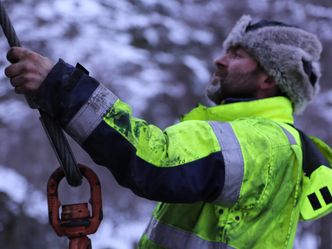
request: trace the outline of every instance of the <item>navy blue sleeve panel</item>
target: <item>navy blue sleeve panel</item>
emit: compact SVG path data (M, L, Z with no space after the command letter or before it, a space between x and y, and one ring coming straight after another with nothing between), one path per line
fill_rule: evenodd
M54 118L60 121L62 126L66 126L75 114L88 99L95 89L98 87L99 83L94 79L88 76L87 72L79 64L76 68L66 63L61 59L60 59L45 79L37 95L38 103L37 103L40 108L49 114Z
M188 203L200 201L213 201L219 196L223 189L225 173L224 162L222 154L220 151L195 161L174 167L156 167L136 156L136 149L121 135L103 121L99 125L82 145L96 163L107 167L112 173L120 185L129 188L136 194L142 197L158 201L173 203Z
M139 196L158 201L186 203L200 201L213 201L221 194L224 185L225 169L223 157L220 151L215 152L191 162L172 167L160 167L151 164L137 156L135 147L122 135L103 120L101 113L97 112L95 104L99 104L102 112L106 108L110 108L117 98L111 94L94 79L90 77L81 68L75 68L60 59L45 80L39 92L39 107L59 120L61 124L73 136L97 163L105 166L110 170L121 185L130 189ZM99 101L99 97L106 97L107 101ZM90 120L93 125L89 126ZM80 136L85 138L80 140Z

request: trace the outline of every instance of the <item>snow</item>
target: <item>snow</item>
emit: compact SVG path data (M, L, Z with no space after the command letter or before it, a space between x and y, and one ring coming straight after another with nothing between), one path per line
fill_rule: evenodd
M204 84L208 81L211 76L211 75L207 69L206 70L206 66L204 62L190 55L188 55L184 57L184 64L188 66L193 71L195 75L199 80L200 82L204 82Z
M28 105L28 104L21 101L9 100L5 100L0 102L0 120L12 128L18 128L22 126L24 121L28 118L31 112L31 110Z
M5 192L12 199L17 203L21 203L25 200L27 195L28 183L24 177L23 177L15 171L6 167L0 165L0 175L1 179L0 184L0 191Z
M149 42L150 43L155 45L158 44L159 40L159 36L157 32L156 31L156 30L151 29L147 29L144 31L144 35L145 37Z
M53 6L52 10L59 13L63 14L67 16L82 17L86 18L93 17L102 13L102 9L99 3L95 1L89 0L80 1L76 1L70 0L72 1L64 0L53 1Z
M174 44L179 45L183 45L187 43L190 39L191 31L189 27L184 24L181 24L170 18L164 18L164 22L163 23L168 30L169 30L169 35L168 33L169 38Z
M168 54L170 53L159 52L155 54L155 58L161 63L165 63L166 64L174 62L175 58L174 59L174 55Z
M27 215L36 218L41 219L47 222L47 215L48 217L47 208L47 202L42 193L39 191L33 188L31 184L22 176L14 170L4 166L0 165L0 175L1 179L0 184L0 191L5 193L14 201L19 204L22 204Z
M211 44L214 38L212 33L208 32L204 30L194 30L192 34L192 38L201 43L206 45Z
M319 248L319 244L317 240L313 234L308 233L304 236L303 236L301 240L295 240L294 244L294 248L307 249L314 249Z
M258 1L248 1L249 7L253 10L265 11L268 7L268 5L267 0L262 0Z
M319 17L320 18L326 18L331 19L332 17L332 9L330 6L329 8L317 5L311 4L307 4L305 5L305 9L308 13L308 14Z

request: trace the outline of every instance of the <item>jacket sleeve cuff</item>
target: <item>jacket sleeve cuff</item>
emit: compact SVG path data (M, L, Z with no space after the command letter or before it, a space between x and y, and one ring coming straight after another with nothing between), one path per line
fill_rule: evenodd
M76 68L66 63L61 58L52 69L44 81L37 95L37 104L40 109L46 112L54 118L59 121L62 126L66 126L74 116L87 101L91 95L100 84L94 79L88 76L88 72L79 64L77 64Z

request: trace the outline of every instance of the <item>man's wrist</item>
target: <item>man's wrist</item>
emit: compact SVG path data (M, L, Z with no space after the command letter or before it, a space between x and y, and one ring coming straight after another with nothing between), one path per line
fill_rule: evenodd
M54 118L58 117L57 108L56 108L59 103L59 98L58 93L59 95L60 90L63 86L72 73L76 70L74 67L66 63L61 59L60 58L56 64L53 67L44 80L33 99L36 103L36 106L40 109L46 112Z

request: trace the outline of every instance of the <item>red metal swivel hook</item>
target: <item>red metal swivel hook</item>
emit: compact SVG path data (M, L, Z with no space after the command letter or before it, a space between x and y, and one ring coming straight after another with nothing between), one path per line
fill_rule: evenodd
M99 179L95 173L89 168L79 164L79 168L82 174L88 181L90 185L90 192L91 196L89 201L91 205L92 215L91 215L88 207L88 203L84 203L65 205L62 206L58 196L58 188L60 181L64 178L65 174L62 168L59 167L50 177L47 186L47 195L49 215L49 222L58 236L67 236L70 240L69 249L91 249L91 242L87 235L95 233L99 226L103 217L102 207L101 190ZM59 215L59 208L62 207L61 219Z

